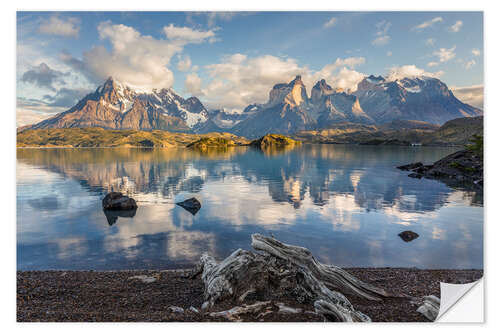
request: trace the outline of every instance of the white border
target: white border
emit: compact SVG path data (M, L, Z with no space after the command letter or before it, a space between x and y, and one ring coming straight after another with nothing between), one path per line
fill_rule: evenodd
M2 300L0 312L2 317L2 328L6 330L65 332L69 329L73 331L104 330L119 330L123 332L135 332L139 329L158 331L185 329L216 331L229 331L248 332L258 330L282 330L301 331L309 329L328 332L339 329L382 331L386 332L403 330L411 332L421 332L425 325L425 330L444 329L451 329L455 332L468 332L490 328L498 324L498 316L493 300L498 299L498 266L494 264L499 242L495 239L500 235L499 226L500 222L498 211L490 202L495 205L495 189L500 189L496 168L499 162L500 130L500 106L498 102L500 74L498 64L500 60L499 48L500 15L495 1L478 1L424 0L405 2L400 0L370 1L353 0L341 2L313 0L301 1L281 1L258 0L239 2L233 0L215 1L183 1L177 2L145 0L136 1L122 0L113 2L92 0L73 2L65 0L23 1L3 1L2 6L0 23L2 27L2 72L1 89L2 97L1 132L2 158L1 169L2 181L1 202L4 213L1 220L2 226L2 270L1 276ZM451 11L484 10L485 32L484 36L485 74L485 114L486 156L485 221L484 238L485 248L484 255L486 295L485 318L487 325L444 324L414 324L402 327L398 324L371 323L366 325L324 324L267 324L223 325L210 323L196 324L42 324L15 324L16 277L15 244L16 233L15 158L15 29L16 25L15 14L16 10L168 10L328 10L397 11L401 10L420 11Z

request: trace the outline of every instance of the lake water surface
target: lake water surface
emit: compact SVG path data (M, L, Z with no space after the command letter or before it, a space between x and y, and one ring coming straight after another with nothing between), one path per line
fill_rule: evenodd
M221 260L237 248L250 249L250 234L257 233L272 235L284 242L309 248L320 261L347 267L483 268L483 218L482 195L451 188L437 181L411 178L394 166L419 161L430 163L458 149L454 148L418 147L384 147L341 145L305 145L292 150L263 152L243 147L220 151L199 152L183 149L17 149L17 266L19 270L52 269L103 270L120 269L161 269L191 266L205 250ZM100 200L110 191L121 191L137 199L139 207L133 217L105 216ZM195 216L174 203L195 196L203 205ZM397 236L403 230L416 231L421 237L407 243Z

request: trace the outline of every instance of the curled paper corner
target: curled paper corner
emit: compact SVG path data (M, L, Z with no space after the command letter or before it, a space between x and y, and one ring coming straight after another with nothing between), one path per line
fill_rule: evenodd
M483 303L484 297L483 282L483 278L471 283L463 284L452 284L440 282L440 291L441 295L439 311L435 320L437 322L483 322ZM479 284L478 288L473 288ZM470 292L474 289L474 293Z

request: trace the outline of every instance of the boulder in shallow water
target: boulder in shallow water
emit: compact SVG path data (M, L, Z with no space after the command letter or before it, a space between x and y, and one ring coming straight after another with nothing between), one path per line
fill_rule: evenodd
M119 216L120 217L127 218L131 218L135 216L137 208L132 208L134 209L126 210L104 210L104 213L107 219L109 225L111 226L117 222Z
M412 241L420 236L416 233L412 231L404 231L398 234L398 235L403 241L408 242Z
M119 192L111 192L105 196L102 202L103 208L105 210L132 210L137 208L137 204L136 204L135 200L127 196L126 196Z
M193 197L191 198L181 202L175 203L178 205L182 207L188 211L193 215L195 215L201 208L201 203L195 198Z

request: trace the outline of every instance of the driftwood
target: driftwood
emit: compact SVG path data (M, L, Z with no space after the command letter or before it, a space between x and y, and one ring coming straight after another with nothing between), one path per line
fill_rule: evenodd
M315 277L323 282L327 287L349 293L371 300L379 300L391 296L383 290L363 282L348 273L340 268L332 265L325 265L318 262L312 255L308 249L301 247L289 245L282 243L273 238L265 237L259 234L252 234L252 247L257 250L261 250L269 253L274 256L290 261L296 265L310 270Z
M207 254L203 254L197 267L191 276L193 277L201 273L205 286L204 295L208 307L225 300L242 302L250 296L255 296L266 299L294 296L298 302L314 305L317 313L322 314L326 320L341 321L370 321L369 317L360 312L355 310L349 301L340 291L356 295L371 300L378 300L390 296L383 290L362 282L341 269L337 267L319 263L306 248L283 244L275 239L266 237L255 233L252 237L252 245L254 249L261 251L257 253L239 249L219 263L212 257Z
M264 302L257 302L251 305L247 305L239 306L232 308L228 310L217 312L213 312L209 314L211 317L215 317L224 318L230 321L234 321L238 322L242 320L240 316L246 314L256 314L260 312L265 308L271 304L271 301Z
M416 311L420 313L426 317L428 319L432 321L435 321L439 313L440 307L440 299L433 295L429 295L431 296L425 296L424 299L423 305L420 306Z

